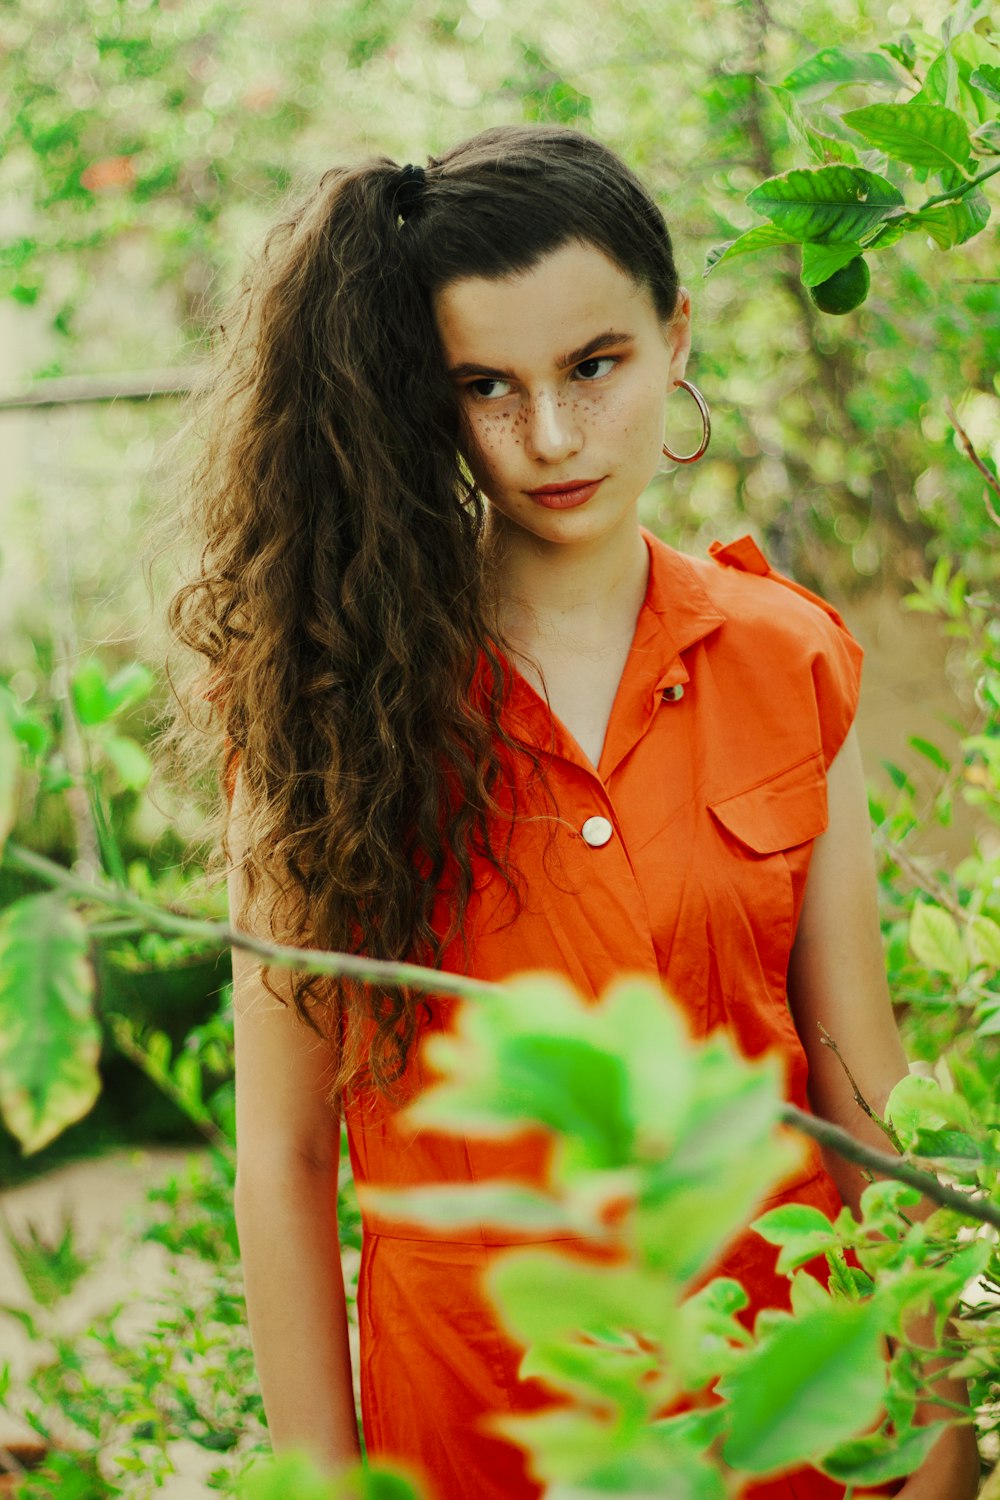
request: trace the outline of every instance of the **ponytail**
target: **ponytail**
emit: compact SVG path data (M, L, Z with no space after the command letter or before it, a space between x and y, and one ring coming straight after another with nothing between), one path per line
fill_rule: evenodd
M430 296L408 260L406 241L423 189L417 171L379 158L357 169L327 171L314 193L276 225L227 316L206 386L196 399L196 420L207 429L191 487L191 523L200 541L201 571L172 600L169 619L177 637L207 664L215 710L204 743L238 758L251 823L246 869L249 906L267 875L282 871L282 931L287 940L378 957L436 963L461 931L471 888L472 851L485 855L513 889L514 879L492 846L489 820L500 770L499 747L512 745L499 724L506 681L482 584L482 501L463 483L454 400L440 360ZM293 988L296 1009L336 1046L335 1094L363 1079L388 1090L407 1064L421 1005L411 993L299 975ZM453 897L448 932L432 926L434 899L445 878Z

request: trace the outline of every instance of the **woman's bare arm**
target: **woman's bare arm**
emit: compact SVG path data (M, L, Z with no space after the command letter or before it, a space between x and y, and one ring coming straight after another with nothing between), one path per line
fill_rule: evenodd
M810 1101L815 1111L880 1150L888 1149L885 1134L859 1107L840 1059L823 1041L824 1030L831 1037L869 1106L881 1117L890 1091L908 1069L889 997L879 919L875 865L863 772L855 734L852 730L828 772L829 826L814 845L801 916L789 966L789 1003L809 1061ZM831 1155L826 1162L845 1202L855 1209L866 1182L859 1168Z
M830 768L828 777L829 825L814 847L801 917L789 969L789 1002L810 1063L810 1100L815 1112L884 1152L887 1138L855 1101L852 1086L836 1054L822 1042L823 1028L832 1038L866 1102L881 1117L891 1088L908 1070L891 1007L879 923L876 875L862 763L853 730ZM946 1431L921 1469L909 1478L899 1500L972 1500L978 1488L979 1464L973 1432L967 1427ZM860 1169L830 1154L826 1162L846 1204L856 1210L865 1184ZM933 1318L914 1319L907 1332L917 1342L933 1344ZM940 1380L934 1388L944 1400L966 1402L964 1385ZM920 1413L920 1420L932 1421L950 1413L929 1403ZM915 1213L922 1218L933 1211L934 1205L926 1202Z
M303 1448L331 1475L357 1461L359 1451L337 1221L337 1183L341 1128L339 1113L326 1101L332 1064L325 1045L300 1019L290 1000L290 975L275 969L271 981L287 1003L283 1006L262 984L255 958L235 949L233 955L236 1079L237 1174L235 1204L251 1336L274 1451ZM229 879L230 908L234 922L243 905L244 883L240 868L244 811L238 781L233 803L230 837L234 863ZM281 937L252 911L244 925L264 937Z

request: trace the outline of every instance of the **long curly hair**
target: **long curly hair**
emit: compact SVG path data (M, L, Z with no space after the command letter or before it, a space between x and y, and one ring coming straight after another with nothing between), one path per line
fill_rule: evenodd
M459 277L515 275L570 240L593 244L649 292L665 321L674 314L678 285L669 236L657 206L619 157L589 137L558 127L491 128L430 162L423 176L381 156L354 168L334 168L277 223L229 307L191 409L199 446L184 505L201 564L171 600L171 632L202 664L179 694L172 737L216 764L231 787L237 764L248 817L247 906L278 879L282 938L314 947L436 964L463 930L476 858L486 858L518 901L522 896L508 850L512 823L503 756L522 752L503 727L510 671L492 597L484 498L470 487L454 391L445 373L433 316L434 291ZM406 1068L422 1011L416 993L299 975L294 979L293 1000L302 1018L335 1044L331 1096L362 1082L389 1093ZM434 917L443 891L447 896L447 927Z

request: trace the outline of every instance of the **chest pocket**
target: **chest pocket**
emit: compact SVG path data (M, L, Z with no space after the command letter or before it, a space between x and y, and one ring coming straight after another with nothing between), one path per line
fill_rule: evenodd
M809 865L812 841L826 828L828 820L825 772L821 753L816 753L776 774L708 805L716 833L712 925L715 940L726 955L721 984L722 1013L714 1018L725 1021L749 1056L776 1046L790 1058L801 1052L785 999L787 967L794 937L795 913Z
M794 848L811 841L824 831L828 822L826 784L822 755L818 753L740 792L709 803L710 811L717 822L742 845L754 854L767 855Z

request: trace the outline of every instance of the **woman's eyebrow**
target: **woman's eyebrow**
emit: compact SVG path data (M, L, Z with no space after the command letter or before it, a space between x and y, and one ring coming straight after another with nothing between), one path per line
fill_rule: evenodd
M635 342L633 334L611 330L596 336L583 345L559 357L557 364L559 368L565 368L578 364L607 348ZM513 371L464 362L449 368L448 374L454 379L470 377L500 379L515 379Z

